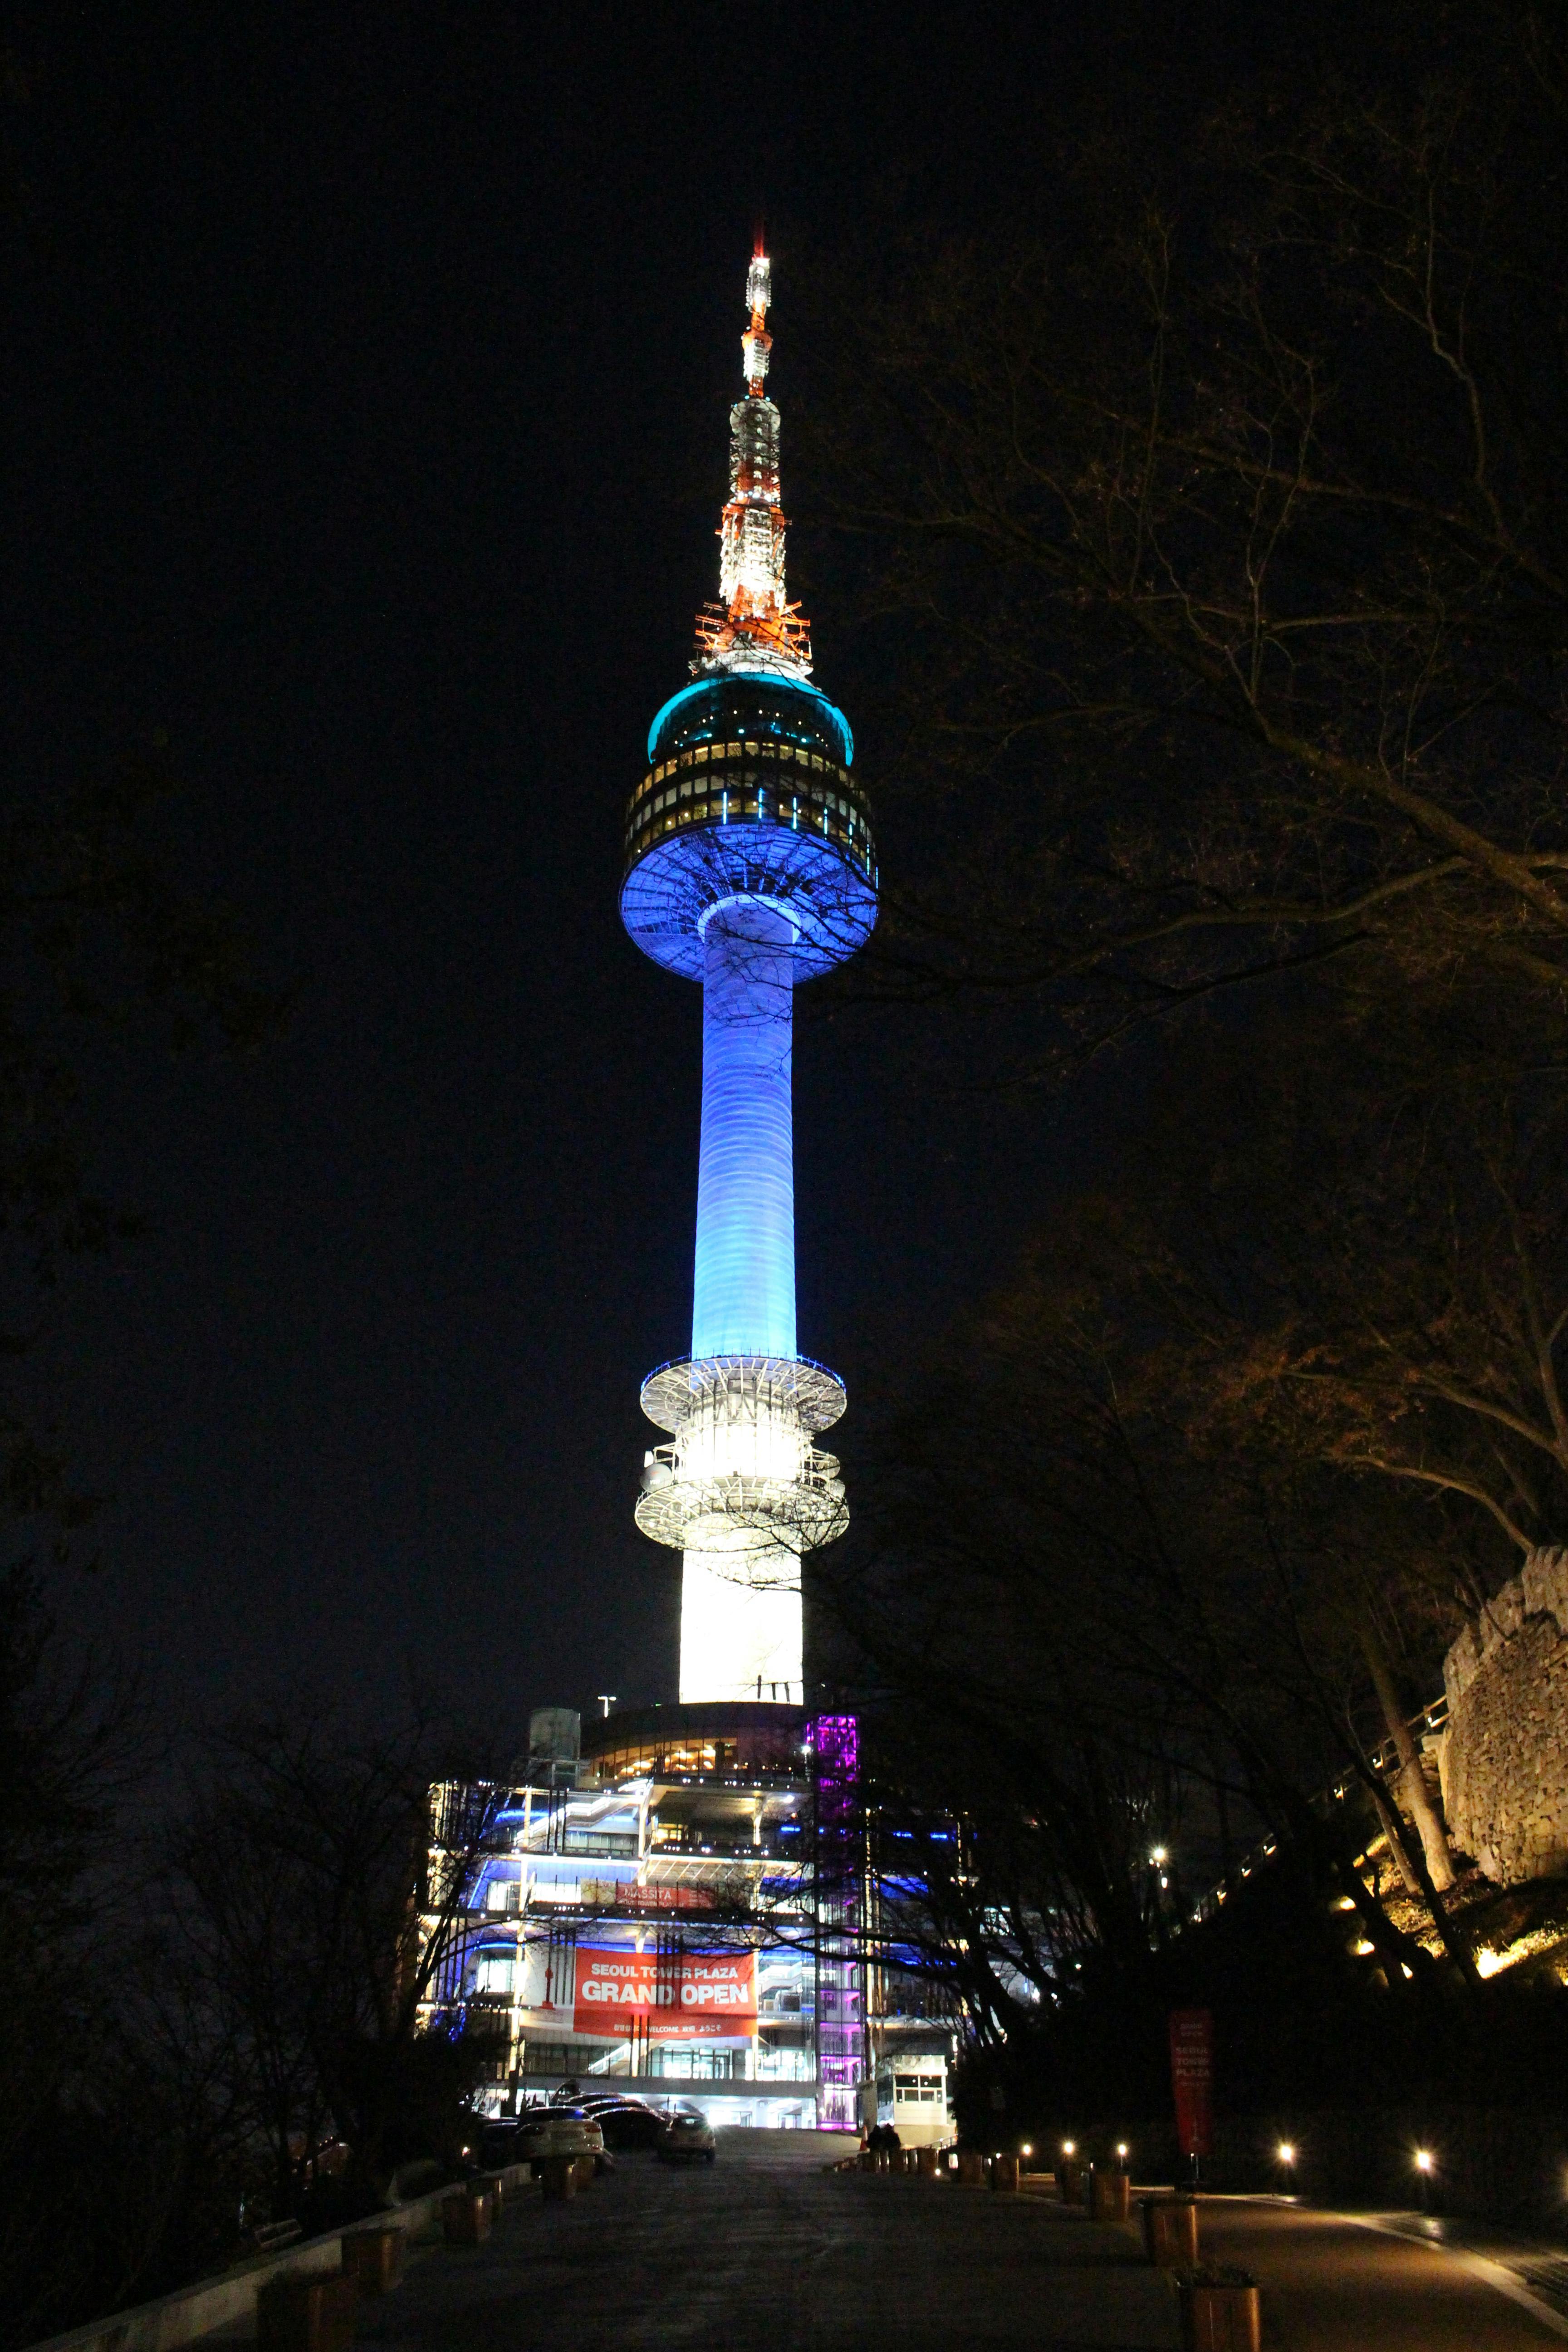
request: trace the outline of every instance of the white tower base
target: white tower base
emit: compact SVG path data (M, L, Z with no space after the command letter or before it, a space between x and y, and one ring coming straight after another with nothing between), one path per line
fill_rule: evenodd
M780 1545L742 1556L686 1550L683 1555L679 1698L681 1705L754 1700L803 1703L803 1643L799 1556ZM738 1581L735 1571L742 1568L752 1581Z

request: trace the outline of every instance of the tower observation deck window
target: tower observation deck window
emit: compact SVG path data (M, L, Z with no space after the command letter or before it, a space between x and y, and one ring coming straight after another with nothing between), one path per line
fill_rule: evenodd
M687 746L654 765L633 793L627 810L625 842L628 867L671 833L705 824L777 824L796 832L806 830L840 846L874 885L876 870L869 817L847 770L821 752L790 741L759 735ZM779 761L790 762L792 789L785 793ZM768 777L774 777L776 799L769 799Z

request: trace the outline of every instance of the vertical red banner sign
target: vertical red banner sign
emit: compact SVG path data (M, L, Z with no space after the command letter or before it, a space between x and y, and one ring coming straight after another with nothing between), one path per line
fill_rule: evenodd
M1213 2017L1207 2010L1172 2011L1169 2017L1170 2060L1179 2149L1184 2156L1208 2157L1212 2152Z

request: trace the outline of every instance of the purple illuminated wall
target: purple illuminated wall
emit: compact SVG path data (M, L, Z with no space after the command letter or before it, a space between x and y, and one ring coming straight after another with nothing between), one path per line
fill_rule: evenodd
M826 2128L858 2129L858 2087L865 2079L865 1967L859 1947L862 1872L858 1722L853 1716L819 1716L810 1726L816 1815L816 1898L817 1927L816 2024L820 2126Z

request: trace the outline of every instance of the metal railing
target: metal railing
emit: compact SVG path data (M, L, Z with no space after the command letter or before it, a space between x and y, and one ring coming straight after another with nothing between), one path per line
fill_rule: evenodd
M1215 1916L1236 1885L1245 1880L1278 1852L1281 1839L1271 1835L1256 1843L1226 1874L1196 1901L1191 1916L1191 1924ZM1448 1704L1445 1692L1406 1721L1417 1742L1446 1728L1448 1719ZM1327 1815L1360 1784L1348 1773L1317 1791L1308 1801L1314 1809ZM1396 1742L1391 1737L1367 1753L1371 1769L1383 1780L1391 1779L1400 1767Z

